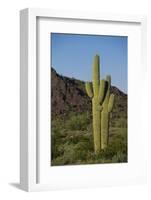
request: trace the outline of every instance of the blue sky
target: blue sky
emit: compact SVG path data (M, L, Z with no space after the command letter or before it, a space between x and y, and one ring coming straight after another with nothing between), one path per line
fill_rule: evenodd
M126 93L127 93L127 52L128 38L125 36L116 36L94 35L71 34L55 33L51 33L51 65L58 73L69 77L73 77L80 80L87 81L92 81L92 67L93 59L96 54L100 55L100 65L101 79L107 75L111 75L112 79L112 84L120 89Z

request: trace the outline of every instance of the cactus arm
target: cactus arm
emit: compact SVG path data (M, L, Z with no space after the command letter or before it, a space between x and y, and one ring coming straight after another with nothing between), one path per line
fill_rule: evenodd
M102 104L105 96L105 80L101 80L100 83L99 91L98 98L99 103Z
M114 101L114 94L110 94L111 82L111 76L108 75L107 77L106 75L105 86L106 84L105 89L105 94L106 94L105 98L103 102L103 110L101 112L101 148L104 149L108 146L109 136L109 128L110 114L111 110L112 112Z
M109 84L110 87L111 84L111 77L112 76L108 75L106 76L106 80Z
M92 76L93 84L93 88L94 96L97 97L98 96L100 81L100 71L99 56L97 55L95 55L93 63L93 72Z
M113 108L115 96L113 95L115 94L111 94L109 99L108 106L108 112L110 113L111 112Z
M110 95L110 90L111 80L111 76L107 75L106 77L105 84L105 95L106 93L104 101L104 105L108 105L108 103Z
M93 98L93 92L92 83L90 82L86 82L85 86L87 94L90 98Z

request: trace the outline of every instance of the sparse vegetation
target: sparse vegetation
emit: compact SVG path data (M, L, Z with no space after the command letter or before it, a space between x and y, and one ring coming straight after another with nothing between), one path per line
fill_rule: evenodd
M114 163L127 162L127 137L126 118L118 118L116 123L110 127L109 134L109 144L107 148L100 151L100 153L95 154L94 151L93 138L92 129L92 125L91 121L92 117L90 113L87 112L82 114L72 113L65 117L58 117L52 121L52 135L51 139L52 151L52 161L51 166L70 165L83 164L106 163Z

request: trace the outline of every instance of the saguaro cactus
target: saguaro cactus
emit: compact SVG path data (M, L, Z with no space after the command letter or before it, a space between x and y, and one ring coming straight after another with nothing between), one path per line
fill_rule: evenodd
M94 58L92 74L92 82L86 82L86 90L88 95L92 100L92 105L93 123L93 128L94 144L94 148L96 153L100 151L101 147L101 111L100 113L101 105L102 105L105 94L105 80L101 80L100 82L100 64L99 57L97 54Z
M112 111L114 103L114 94L110 94L111 78L111 76L107 76L106 79L105 83L106 85L106 94L105 98L103 102L101 113L101 149L102 149L106 148L108 144L109 134L109 126L110 112Z
M106 148L108 143L109 131L109 122L110 112L112 111L114 102L114 95L110 93L111 80L111 76L107 76L105 81L104 79L100 80L100 64L99 57L97 54L94 58L92 74L92 82L86 82L86 90L88 95L92 100L92 105L93 125L93 131L94 143L94 147L95 153L97 153L101 151L99 150Z

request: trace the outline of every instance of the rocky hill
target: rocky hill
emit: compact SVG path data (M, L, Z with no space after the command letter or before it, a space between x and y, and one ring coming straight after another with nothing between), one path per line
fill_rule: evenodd
M51 69L51 110L52 118L59 115L67 115L69 112L74 111L79 113L92 110L91 109L91 102L90 98L86 94L84 82L76 79L67 77L60 75L52 68ZM112 118L127 117L127 95L114 86L111 87L111 92L115 94L115 103L112 115Z

